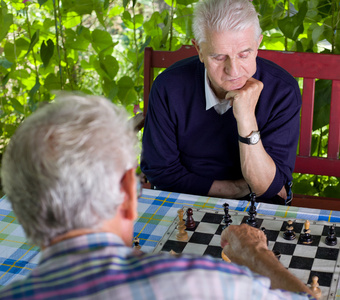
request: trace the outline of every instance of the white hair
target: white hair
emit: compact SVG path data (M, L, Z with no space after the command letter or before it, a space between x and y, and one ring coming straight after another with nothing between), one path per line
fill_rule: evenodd
M248 0L202 0L197 3L195 7L193 19L193 31L196 41L199 45L203 42L206 42L207 34L213 31L223 32L224 31L239 31L254 27L255 39L259 38L261 34L261 30L259 22L258 14L255 9L253 4Z
M23 227L29 240L41 246L46 246L55 237L74 229L99 227L103 220L111 219L115 215L118 205L122 203L124 196L121 191L120 186L121 179L127 170L136 166L137 151L136 142L136 135L127 120L127 115L124 110L114 105L105 98L93 96L83 96L66 94L60 96L53 102L39 109L24 121L12 137L3 157L1 174L4 190L20 223Z

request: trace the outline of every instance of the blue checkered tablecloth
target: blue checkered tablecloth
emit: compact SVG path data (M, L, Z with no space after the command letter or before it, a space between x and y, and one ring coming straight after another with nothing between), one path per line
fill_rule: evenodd
M142 195L139 200L138 207L139 215L134 228L134 236L140 238L141 249L146 252L151 252L155 247L165 233L177 214L178 209L184 206L222 210L225 202L229 203L229 209L240 211L248 211L251 202L235 200L183 194L156 190L152 190L144 189ZM291 206L281 206L263 203L257 203L257 213L267 215L293 219L304 219L312 221L326 221L334 223L340 223L340 211L321 210L319 209L302 208Z
M190 195L186 194L173 193L164 191L144 189L138 203L138 218L135 223L134 232L134 236L139 238L143 251L151 253L177 215L177 210L185 206L190 206L200 208L206 208L222 210L223 203L228 202L230 209L240 211L247 211L250 203L247 201L241 201ZM36 267L40 257L39 248L28 243L22 228L17 221L9 203L5 197L0 199L0 287L7 285L14 280L20 279L26 276L32 269ZM294 207L289 207L257 203L257 210L258 214L262 214L290 218L327 221L335 223L340 222L340 212L336 211L310 209Z

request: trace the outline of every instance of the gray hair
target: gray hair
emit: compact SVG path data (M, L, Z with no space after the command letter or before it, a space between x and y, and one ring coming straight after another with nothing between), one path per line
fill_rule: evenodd
M261 34L261 30L258 15L253 4L248 0L202 0L197 3L195 7L193 21L193 31L196 41L199 45L203 42L206 42L206 36L207 32L216 31L220 32L223 31L240 31L254 26L255 35L255 39L259 38Z
M29 240L41 246L46 246L55 237L74 229L89 228L99 228L103 220L111 219L115 214L118 206L122 203L124 196L120 188L121 179L127 170L136 166L137 159L136 135L127 120L127 113L102 97L65 94L60 96L53 102L39 109L24 121L12 137L3 157L1 174L4 190L20 223L23 227Z

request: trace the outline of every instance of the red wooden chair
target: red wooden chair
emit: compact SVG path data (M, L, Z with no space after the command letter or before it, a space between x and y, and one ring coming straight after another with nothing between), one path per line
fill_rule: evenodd
M296 78L303 78L303 85L301 118L299 148L294 172L299 173L340 177L340 162L339 158L340 138L340 55L313 53L286 52L267 50L259 50L258 55L274 62L281 66ZM332 88L329 129L328 146L328 152L327 157L319 157L311 156L311 149L315 85L316 79L325 79L332 80ZM149 94L154 77L154 68L166 68L179 60L198 54L193 46L182 46L178 51L156 51L151 48L146 48L144 56L144 104L143 117L145 117L147 111ZM293 205L298 206L340 210L340 199L315 197L300 195L294 195ZM140 126L140 129L143 125L143 120Z

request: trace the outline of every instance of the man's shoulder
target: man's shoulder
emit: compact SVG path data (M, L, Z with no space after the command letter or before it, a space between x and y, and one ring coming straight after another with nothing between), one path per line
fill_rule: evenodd
M297 85L297 81L295 79L290 73L280 66L273 62L269 60L259 57L257 57L257 75L260 80L265 79L270 80L271 83L278 81L284 83L293 85Z
M204 66L200 61L198 57L199 56L193 56L188 58L187 58L176 62L163 71L157 78L162 79L168 79L173 77L184 76L188 76L188 74L190 74L195 73L200 71L204 72Z

